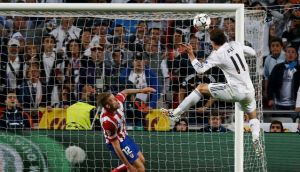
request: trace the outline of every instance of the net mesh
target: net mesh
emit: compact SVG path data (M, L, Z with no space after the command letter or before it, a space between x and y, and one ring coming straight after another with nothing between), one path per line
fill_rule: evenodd
M1 96L2 109L1 128L6 130L1 131L0 140L0 158L5 157L4 165L0 166L0 170L17 171L39 169L43 171L108 171L120 164L116 156L111 155L106 147L99 122L94 116L97 110L87 106L68 108L76 102L87 102L96 107L95 93L106 91L116 93L126 88L141 88L148 86L157 89L157 94L150 95L138 94L127 98L125 103L127 128L135 141L141 148L146 160L146 171L234 171L234 104L218 101L214 102L207 110L200 109L210 101L208 97L184 114L186 124L179 124L178 129L188 127L188 132L178 132L174 123L159 113L160 108L175 109L180 101L201 82L221 82L226 80L220 70L215 69L201 76L196 75L183 52L180 51L179 43L191 43L194 47L198 58L206 58L212 50L207 31L197 31L192 25L192 18L199 13L207 13L212 19L211 29L224 28L229 40L234 40L234 22L235 12L208 11L199 12L109 12L71 11L1 11L0 16L4 16L5 22L1 24L2 38L1 71L2 75ZM261 54L264 12L259 11L245 11L245 42ZM254 153L251 140L251 134L245 133L244 171L266 171L265 156L258 158ZM250 69L250 74L256 90L259 117L262 117L261 77L259 71L262 63L259 57L248 57L247 61ZM208 132L204 128L209 124L213 117L219 122L223 126ZM19 110L23 115L24 121L7 117L12 114L18 119ZM12 96L16 92L17 100L8 100L8 95ZM8 108L22 107L17 111ZM141 67L143 70L142 75L138 75ZM10 62L15 71L10 68L8 62ZM144 62L135 62L142 58ZM14 64L16 55L19 56ZM84 119L88 114L88 121Z

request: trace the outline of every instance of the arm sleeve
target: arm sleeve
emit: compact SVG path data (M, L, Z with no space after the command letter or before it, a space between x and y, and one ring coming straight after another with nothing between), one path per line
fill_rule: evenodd
M117 128L112 122L108 121L104 121L102 124L103 129L109 141L112 141L116 139L117 137Z
M125 103L124 102L126 98L124 94L123 93L119 93L115 96L121 103Z
M243 49L244 53L251 56L255 56L256 54L255 50L252 48L248 46L244 46L243 44Z
M211 63L212 62L208 59L204 62L202 63L200 62L196 59L195 58L192 62L192 65L194 69L195 69L197 73L201 74L208 70L209 69L215 66L215 64Z

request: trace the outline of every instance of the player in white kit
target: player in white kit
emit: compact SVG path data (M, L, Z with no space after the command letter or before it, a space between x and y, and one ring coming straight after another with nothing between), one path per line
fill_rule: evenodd
M203 96L203 94L211 96L216 99L227 101L236 102L240 108L242 110L248 114L250 119L249 123L251 128L253 141L256 153L260 156L262 153L262 147L259 139L260 123L258 119L257 120L256 109L255 92L249 73L249 68L244 57L244 53L251 56L256 55L255 50L250 47L246 46L234 41L226 42L226 37L223 31L219 29L215 29L210 32L210 37L213 49L213 50L209 57L203 62L199 62L195 56L191 45L182 45L185 49L193 66L197 73L202 73L215 66L219 67L223 72L228 83L218 83L202 84L198 85L196 89L184 99L182 103L173 111L162 109L162 112L169 115L172 120L178 121L181 115L191 106L196 104Z

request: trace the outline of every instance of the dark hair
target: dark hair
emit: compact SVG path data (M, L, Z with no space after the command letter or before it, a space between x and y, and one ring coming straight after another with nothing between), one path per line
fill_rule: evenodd
M115 28L120 27L122 27L123 31L126 32L126 29L123 25L119 24L115 24L115 26L114 26L112 31L112 35L115 35L114 31L115 33L114 29L115 31ZM124 32L123 34L125 34ZM115 39L115 38L114 37L114 39Z
M151 27L148 31L149 36L150 35L153 29L154 30L159 30L160 32L160 28L153 27L152 29Z
M223 19L225 20L223 21L228 20L232 22L235 22L235 19L230 17L228 17Z
M218 29L217 28L213 30L210 32L210 38L212 42L215 42L213 43L220 46L223 45L226 41L226 37L223 31L224 30Z
M10 94L16 94L16 90L14 89L7 89L7 95Z
M100 104L103 108L107 103L107 101L110 96L111 96L111 93L109 92L104 92L97 95L97 103L98 107Z
M180 120L175 123L174 127L174 131L176 131L177 124L178 126L182 120L183 121L187 124L187 129L186 129L188 132L188 120L185 118L181 118Z
M287 46L285 50L285 51L289 48L294 48L296 52L298 58L299 54L298 53L298 46L296 45L291 44L287 45Z
M271 44L274 42L279 42L282 47L283 45L282 39L277 37L274 37L270 39L269 43L269 47L271 47Z
M44 40L48 38L52 39L54 42L54 47L56 47L57 40L56 39L53 35L47 34L43 36L42 39L41 46L42 44L41 52L44 52L44 45L43 47L44 43Z
M54 40L55 44L57 40L56 39L53 35L47 34L43 36L42 39L42 44L46 38L50 38Z
M86 32L88 32L92 34L92 29L89 27L85 27L80 31L79 38L80 42L81 41L83 33Z
M270 125L270 130L273 124L279 124L281 128L281 132L284 132L284 130L282 122L277 120L273 120Z
M73 39L69 40L66 46L66 53L69 59L71 55L70 48L70 44L73 42L77 43L79 48L79 52L81 55L82 51L81 40L77 39Z

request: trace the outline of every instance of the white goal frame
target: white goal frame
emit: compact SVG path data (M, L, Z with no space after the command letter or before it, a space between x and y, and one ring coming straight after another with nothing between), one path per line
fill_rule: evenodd
M236 30L235 35L236 40L244 45L244 4L153 4L149 3L141 4L107 4L99 3L95 4L91 3L84 4L56 3L0 3L0 12L3 11L43 11L91 11L98 12L96 11L107 12L115 11L124 12L177 12L183 12L190 11L188 12L207 11L215 11L219 10L223 12L235 12L235 26ZM243 126L243 113L236 104L235 107L235 142L234 151L235 153L234 158L235 172L243 172L244 162L244 142L243 135L244 137Z

